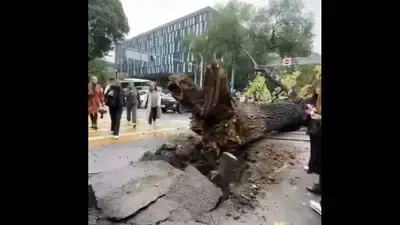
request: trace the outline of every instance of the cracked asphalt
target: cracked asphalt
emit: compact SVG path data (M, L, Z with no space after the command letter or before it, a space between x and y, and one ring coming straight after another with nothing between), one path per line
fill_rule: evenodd
M259 199L260 207L242 213L239 218L227 217L222 204L216 216L220 217L218 224L227 224L231 225L240 224L297 225L319 225L322 218L309 207L309 200L319 200L321 197L310 194L306 190L306 186L313 184L318 178L314 175L310 175L305 172L303 168L307 161L309 156L309 143L305 134L300 132L295 132L282 135L282 139L278 141L294 142L301 147L300 158L300 163L292 166L283 171L283 179L277 184L269 186L265 191L266 195ZM100 173L124 167L129 164L138 160L144 152L151 150L155 150L167 141L167 136L136 140L101 146L89 147L89 173ZM175 224L168 221L160 223L163 224ZM181 116L182 120L187 120L187 117Z
M134 141L123 142L110 145L99 146L91 147L89 149L89 173L99 173L125 167L132 161L134 162L138 160L145 152L150 150L154 150L158 148L167 141L166 137L155 137L157 138L145 139L141 139Z

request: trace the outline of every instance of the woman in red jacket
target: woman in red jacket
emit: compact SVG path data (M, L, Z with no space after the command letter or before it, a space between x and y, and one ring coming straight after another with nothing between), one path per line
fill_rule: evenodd
M96 76L92 76L90 81L88 85L88 113L90 117L91 123L92 124L91 128L96 130L98 128L97 124L98 114L100 107L100 106L104 106L103 101L103 92L102 88L98 83L97 85L98 80Z

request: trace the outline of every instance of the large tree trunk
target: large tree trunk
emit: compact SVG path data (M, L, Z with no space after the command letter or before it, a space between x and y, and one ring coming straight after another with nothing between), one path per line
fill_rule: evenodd
M232 99L230 96L227 76L219 66L218 62L213 62L211 65L207 66L203 85L203 89L198 88L191 79L184 75L174 75L170 76L170 80L169 89L173 97L188 109L192 113L191 122L191 129L202 137L197 144L198 148L193 149L184 153L191 156L180 155L181 158L190 158L190 162L195 162L202 161L201 165L207 164L207 168L217 169L218 165L218 160L223 152L228 152L234 155L239 155L244 150L246 145L263 137L267 134L273 131L282 131L300 128L306 118L302 105L295 102L284 102L260 105L241 103Z

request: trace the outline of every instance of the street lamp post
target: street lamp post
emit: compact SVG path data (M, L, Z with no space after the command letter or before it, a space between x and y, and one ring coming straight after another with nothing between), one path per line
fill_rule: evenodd
M200 59L201 57L200 64L200 81L199 86L202 87L203 79L203 74L204 70L203 68L204 62L204 58L202 54L200 54Z

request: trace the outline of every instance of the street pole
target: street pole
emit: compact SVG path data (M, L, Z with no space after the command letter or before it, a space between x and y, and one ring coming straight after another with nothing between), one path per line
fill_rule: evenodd
M123 60L124 62L123 58L123 54L122 43L119 44L120 56L120 71L118 72L122 73L123 65Z
M129 61L128 59L125 54L126 62L127 66L126 77L129 77L129 72L130 70ZM127 42L125 42L124 46L125 44L125 50L128 46L127 45Z
M232 94L234 90L234 83L235 73L235 69L233 65L232 69L231 78L231 85L230 90Z
M235 58L234 56L233 63L231 77L231 86L230 90L232 94L234 90L234 84L235 80L234 82L235 76Z
M198 65L196 64L194 72L194 83L197 84L197 75Z
M202 87L203 81L203 74L204 68L203 70L204 61L203 63L204 58L203 55L200 54L201 61L200 62L200 82L199 86Z

